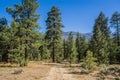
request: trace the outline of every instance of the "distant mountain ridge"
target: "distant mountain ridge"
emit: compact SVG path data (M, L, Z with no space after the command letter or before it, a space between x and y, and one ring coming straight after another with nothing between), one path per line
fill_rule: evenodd
M83 36L85 36L86 40L90 40L92 36L92 33L79 33ZM67 39L69 35L69 33L72 31L68 32L63 32L63 36L62 37L63 39ZM73 32L74 39L76 39L77 32Z

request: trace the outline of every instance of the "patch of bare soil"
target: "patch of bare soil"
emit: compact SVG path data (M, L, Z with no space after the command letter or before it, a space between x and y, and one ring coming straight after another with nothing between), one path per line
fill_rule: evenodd
M78 80L74 78L73 78L72 74L69 74L67 70L61 67L55 67L57 66L53 67L52 67L50 71L48 76L47 77L42 79L43 80Z
M31 62L33 63L30 63L28 67L0 67L0 80L41 80L42 78L47 76L49 71L51 67L44 65L40 64L42 63L37 63ZM18 71L18 73L14 72L17 71Z
M69 65L63 64L51 64L53 65L50 71L48 76L42 79L43 80L97 80L96 77L93 76L93 75L98 73L96 72L89 74L83 72L82 74L82 70L84 70L79 67L81 66L76 65L72 65L72 67L69 67Z

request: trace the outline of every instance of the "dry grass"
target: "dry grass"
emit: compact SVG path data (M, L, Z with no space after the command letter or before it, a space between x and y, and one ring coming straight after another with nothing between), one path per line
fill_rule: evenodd
M95 76L91 75L97 72L95 72L89 73L88 71L82 68L80 64L72 64L72 67L68 67L67 69L69 74L72 74L74 78L82 80L97 80Z
M8 64L4 63L0 63L0 80L46 80L46 76L47 78L47 80L51 80L52 77L53 79L54 80L64 80L62 79L67 80L105 80L103 79L108 80L118 80L114 78L120 78L119 75L120 77L120 67L119 67L120 65L111 65L107 67L104 67L100 66L98 70L98 71L89 72L86 70L82 68L80 64L72 64L72 67L69 67L69 64L62 64L52 63L36 62L30 62L30 64L26 67L18 67L18 65L14 64L6 63ZM49 72L52 74L51 76L49 73ZM117 74L118 76L118 77L116 76ZM103 75L100 74L102 73ZM103 73L102 71L103 69ZM67 75L67 79L66 77ZM106 73L108 74L105 74Z
M0 62L0 67L18 67L20 65L13 63L8 63Z
M80 64L74 64L76 65L73 64L71 68L69 67L67 67L68 73L73 75L73 77L78 79L85 80L120 80L120 65L114 65L116 64L112 65L111 65L104 67L100 66L98 70L91 72L89 72L81 67Z
M0 67L0 80L41 80L42 78L47 76L49 71L51 67L44 65L40 64L42 63L36 62L32 62L27 66L29 67L13 67L12 65L12 68L9 64L8 68L6 65L8 64L5 64L3 65L7 67ZM13 75L14 71L19 70L17 71L21 70L22 68L22 72L18 74L14 74Z

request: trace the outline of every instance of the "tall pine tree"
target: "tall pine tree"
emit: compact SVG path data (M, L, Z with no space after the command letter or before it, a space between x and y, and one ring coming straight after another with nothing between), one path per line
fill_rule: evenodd
M54 5L49 13L48 11L48 17L46 21L47 29L45 37L45 39L49 49L50 49L52 60L53 62L57 62L56 61L58 62L61 61L61 60L63 57L62 42L62 30L61 30L63 27L61 16L60 10L56 7Z
M68 54L68 60L70 64L71 67L71 63L76 61L76 52L77 54L76 50L75 41L73 35L72 31L71 33L70 31L68 38L67 44L67 48L68 52L67 50Z
M111 62L117 62L118 63L119 62L120 64L120 13L116 12L112 15L111 19L110 23L111 21L111 28L112 26L115 30L115 32L113 36L113 46L112 50L113 50L111 54L111 57L113 61Z
M8 56L9 42L9 36L8 32L9 28L8 27L6 18L1 18L0 21L0 61L8 62Z
M111 21L111 26L115 28L116 30L116 32L114 36L116 44L118 45L116 46L120 46L120 13L116 12L112 15L111 19L110 23Z
M37 28L39 27L37 23L38 18L39 20L39 16L40 15L36 14L37 9L39 6L38 1L36 0L22 0L22 4L17 4L15 5L15 9L10 7L7 8L7 12L11 14L15 22L17 22L19 25L17 28L16 36L18 36L20 40L20 46L19 50L20 48L24 53L24 57L25 61L23 65L25 65L23 66L27 65L27 62L31 52L29 51L33 48L31 46L36 42L35 38L36 39L38 34L37 32ZM22 49L23 48L25 49Z
M100 65L101 64L108 64L109 62L109 57L108 59L109 55L109 51L107 50L109 50L109 46L110 32L107 22L108 21L104 14L101 12L97 19L96 19L93 32L93 38L92 36L90 47L92 51L94 54L94 55L97 59Z

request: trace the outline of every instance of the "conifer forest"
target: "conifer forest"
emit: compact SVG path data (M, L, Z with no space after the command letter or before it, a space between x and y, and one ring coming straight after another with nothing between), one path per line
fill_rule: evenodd
M102 11L100 11L98 15L94 20L94 24L91 25L92 27L90 38L87 37L80 32L76 32L72 31L66 32L63 30L65 27L69 29L69 27L64 25L63 21L62 12L59 7L55 6L52 6L50 10L46 13L47 17L44 22L45 22L45 25L46 29L44 33L39 30L43 27L45 27L40 25L38 21L39 21L42 15L36 11L41 7L40 3L40 0L20 0L20 3L14 3L14 5L6 7L6 13L13 18L9 22L8 18L4 15L5 16L0 16L0 80L55 80L120 80L120 11L116 11L109 17ZM67 37L63 35L67 32ZM85 13L86 15L90 13Z

